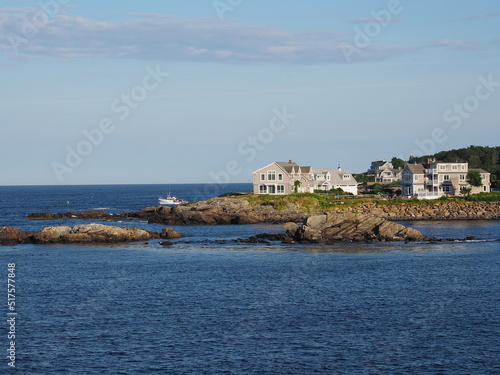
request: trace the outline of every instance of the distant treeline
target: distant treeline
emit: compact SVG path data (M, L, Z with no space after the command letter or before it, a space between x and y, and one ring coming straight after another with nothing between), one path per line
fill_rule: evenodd
M467 162L469 165L469 169L480 168L485 170L491 173L492 186L496 187L500 187L500 147L468 146L470 147L439 152L433 155L427 155L420 157L416 157L410 156L409 163L423 163L429 158L434 158L438 161L449 162Z

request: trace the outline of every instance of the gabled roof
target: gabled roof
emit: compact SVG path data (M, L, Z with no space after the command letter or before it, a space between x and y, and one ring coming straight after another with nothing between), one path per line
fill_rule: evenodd
M424 165L420 164L407 164L405 168L407 168L414 174L424 174Z
M274 162L267 165L253 172L254 174L259 172L261 170L269 167L273 165L274 165L278 166L281 170L288 174L306 173L311 173L312 168L309 166L299 166L297 163L290 161L286 162Z
M273 162L253 172L254 174L257 173L263 169L267 168L273 165L276 165L285 172L288 173L297 173L293 170L300 168L297 163L291 162Z
M331 177L329 182L333 185L357 185L357 182L349 171L344 169L331 169L313 168L311 173L318 174L325 174L330 173ZM349 176L348 180L343 178L344 174Z
M471 170L475 170L479 172L480 173L486 174L490 174L491 173L483 169L479 168L469 168L469 172Z
M378 169L373 173L376 175L381 175L381 174L389 172L395 175L397 175L402 172L402 169L388 168L386 169Z

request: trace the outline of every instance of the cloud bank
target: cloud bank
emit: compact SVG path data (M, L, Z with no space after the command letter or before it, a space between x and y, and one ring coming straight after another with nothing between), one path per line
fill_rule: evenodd
M0 49L6 51L11 57L24 60L47 57L68 59L85 58L125 58L176 61L228 63L235 64L270 64L279 63L302 64L326 64L347 63L342 46L346 43L353 44L353 35L327 30L311 30L299 32L288 32L269 26L239 24L228 20L223 22L216 18L185 19L169 15L153 14L133 14L129 20L120 22L103 22L85 18L59 14L47 18L45 24L39 10L5 8L0 10ZM352 61L361 62L384 60L419 49L398 45L372 44L363 46ZM438 43L433 46L451 47L460 48L449 43Z

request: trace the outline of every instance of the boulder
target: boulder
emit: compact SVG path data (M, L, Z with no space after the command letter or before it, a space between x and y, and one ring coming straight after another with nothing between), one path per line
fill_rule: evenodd
M58 227L47 227L34 234L33 239L35 243L56 243L61 241L64 237L68 236L71 232L71 228L67 226L62 226Z
M145 241L154 238L159 238L159 235L156 233L137 228L126 228L93 223L91 224L77 225L72 228L68 227L47 227L38 232L33 235L33 242L38 244L57 243L87 243L92 242L105 243L126 242Z
M293 239L295 239L295 236L298 234L300 227L297 223L293 222L287 222L284 226L287 235Z
M177 231L172 228L165 228L163 229L162 229L160 237L166 239L176 239L181 238L183 237L182 233L181 233Z
M288 236L295 240L308 243L318 243L323 242L328 243L340 241L358 242L369 241L418 241L425 240L426 236L414 229L406 227L400 224L394 223L373 215L358 214L352 213L337 213L333 214L315 215L309 217L302 226L292 223L287 223L285 226Z
M30 236L32 236L34 232L27 232L11 227L2 227L0 230L0 245L12 245L29 242Z

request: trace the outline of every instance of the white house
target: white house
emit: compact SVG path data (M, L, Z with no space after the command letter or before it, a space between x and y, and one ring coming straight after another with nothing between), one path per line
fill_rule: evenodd
M478 187L471 186L467 181L467 174L469 170L468 163L462 162L451 163L449 162L438 162L434 160L429 160L424 164L406 164L402 173L402 194L405 196L412 196L423 199L435 199L445 195L461 195L461 188L471 188L473 194L481 192L490 192L490 173L481 169L472 168L480 173L482 180L482 186Z
M370 167L367 171L366 174L370 175L375 173L376 170L383 170L389 168L393 168L393 164L391 162L384 160L375 160L377 161L372 161Z
M357 196L357 182L349 171L340 168L336 169L316 169L309 166L300 166L291 160L287 162L274 162L254 172L253 173L254 194L289 194L294 192L297 185L297 192L314 192L314 190L323 190L327 191L334 188L340 188L347 193L351 193Z

